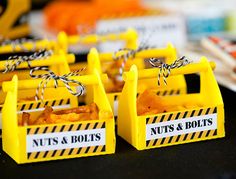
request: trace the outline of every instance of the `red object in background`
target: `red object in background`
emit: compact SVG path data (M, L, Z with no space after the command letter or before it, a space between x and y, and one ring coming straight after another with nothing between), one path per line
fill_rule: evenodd
M97 20L103 17L108 17L119 16L132 13L135 14L144 13L148 10L140 5L139 0L92 0L84 1L86 0L71 1L61 0L59 1L55 1L51 3L44 9L44 13L46 21L46 26L50 29L56 32L60 31L64 31L70 34L77 34L79 29L80 33L86 33L92 30L94 30Z
M211 36L212 37L208 37L208 39L218 46L218 47L226 53L227 53L236 60L236 44L232 43L231 41L220 38L219 37Z

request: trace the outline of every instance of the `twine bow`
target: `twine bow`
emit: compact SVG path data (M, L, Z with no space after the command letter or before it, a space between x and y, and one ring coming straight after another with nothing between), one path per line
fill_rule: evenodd
M176 60L171 64L167 64L162 61L162 60L155 58L153 58L149 59L150 64L154 67L159 68L160 68L160 70L158 76L158 85L160 85L160 78L162 73L163 77L163 78L165 85L167 85L167 81L166 80L170 74L171 73L171 69L178 68L179 68L188 64L191 63L185 56L180 57L182 58Z
M40 50L36 52L35 52L32 54L28 56L27 55L23 56L17 56L19 55L11 56L10 56L6 62L5 67L5 71L2 73L5 73L13 71L22 63L25 62L27 63L29 68L31 68L30 62L34 60L38 60L47 58L53 54L53 51L51 50Z
M154 48L147 45L143 44L144 45L140 45L137 49L132 49L126 48L120 49L113 54L113 58L114 60L118 60L123 59L121 66L119 69L119 74L122 75L126 63L129 58L135 58L135 57L137 53L151 48ZM121 51L128 51L125 53L117 56L117 53Z
M71 79L69 79L69 77L76 76L80 76L80 72L84 70L86 68L82 68L76 71L60 76L57 75L47 67L35 67L30 70L30 76L33 78L42 78L42 81L41 81L36 89L36 93L35 98L37 100L39 100L40 90L41 87L41 94L40 98L43 103L45 89L47 85L50 80L54 80L54 88L57 88L58 86L58 80L62 81L63 82L65 86L72 95L77 96L83 95L85 89L83 85L78 81ZM75 91L72 90L69 84L69 83L73 83L78 84L79 88L80 88L79 92ZM48 73L37 75L32 74L36 71L45 71Z

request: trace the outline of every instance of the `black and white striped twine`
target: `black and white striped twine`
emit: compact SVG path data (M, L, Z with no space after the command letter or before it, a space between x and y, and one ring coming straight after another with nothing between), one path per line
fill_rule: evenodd
M48 83L50 80L54 80L54 87L57 88L58 86L58 80L62 81L70 93L75 96L80 96L84 94L85 88L83 84L78 81L71 79L69 79L69 77L76 76L80 76L80 72L81 72L86 68L82 68L76 71L60 76L57 75L47 67L35 67L30 70L30 76L33 78L42 78L42 81L41 81L36 89L35 101L41 99L42 103L44 99L44 93ZM78 91L73 91L70 86L69 83L73 83L78 85L79 89ZM37 75L32 74L36 71L45 71L48 73ZM41 89L41 94L40 91L40 87Z
M51 50L47 50L43 49L38 51L30 55L19 56L19 55L10 56L6 62L5 67L5 71L2 73L5 73L13 71L22 63L25 62L27 63L29 68L31 68L30 62L34 60L37 60L46 59L52 55L53 53L53 51Z
M36 51L37 49L37 45L36 44L37 40L41 40L39 39L35 39L37 38L31 39L21 38L13 40L7 39L2 37L1 39L0 37L0 41L2 41L0 45L2 46L11 45L12 49L13 52L17 52L19 49L24 52ZM38 49L45 49L47 45L43 45L43 43ZM27 46L26 48L26 44L30 44L33 46L29 49ZM47 38L44 38L44 40L47 40Z
M150 64L154 67L159 68L160 70L158 74L158 85L160 85L160 80L161 74L162 74L165 85L167 85L167 81L166 80L170 74L171 73L171 69L178 68L179 68L188 64L192 62L190 61L184 56L182 56L182 57L176 60L171 64L167 64L162 61L161 59L153 58L149 59Z
M139 52L153 48L155 48L144 44L141 44L137 49L133 49L125 48L120 49L114 53L113 58L114 60L118 60L123 59L121 66L119 69L119 73L121 76L124 70L125 65L128 59L130 58L134 59L137 53ZM122 51L126 51L126 53L122 54L117 56L117 52L118 53Z

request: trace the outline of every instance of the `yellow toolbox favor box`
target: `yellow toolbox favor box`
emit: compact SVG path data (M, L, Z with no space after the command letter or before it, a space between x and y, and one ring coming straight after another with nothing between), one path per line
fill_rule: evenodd
M176 60L176 49L171 45L173 44L168 44L166 48L153 48L145 50L138 52L137 53L133 59L128 59L126 65L130 66L133 64L137 65L138 69L142 69L146 68L145 62L145 59L156 57L157 58L164 59L165 63L170 63ZM107 69L110 66L106 66L107 61L108 63L114 62L113 55L115 54L109 53L103 53L99 54L96 49L91 49L91 50L88 56L88 72L92 72L95 68L96 69L101 73L99 74L106 73L106 70L104 70L104 65ZM174 79L169 78L168 85L161 85L158 89L158 95L163 96L167 95L184 94L186 93L186 84L185 79L183 75L179 75ZM117 110L119 97L121 93L121 91L109 91L109 87L113 85L111 80L107 81L109 82L104 83L104 85L110 104L112 107L114 114L115 117L117 117ZM149 80L149 83L154 85L153 80Z
M98 155L115 153L115 139L114 120L110 106L101 81L100 75L94 70L94 73L90 75L70 77L74 80L78 81L87 87L90 86L94 89L93 97L93 101L98 105L99 111L98 119L94 120L87 120L76 122L70 122L53 124L29 125L18 125L18 120L22 118L23 113L17 113L17 105L18 91L25 89L36 89L41 80L37 79L33 80L18 80L17 76L13 77L12 81L6 82L3 83L3 89L7 94L2 111L3 126L2 133L2 138L3 150L19 164L26 163L71 158ZM53 81L49 81L44 95L51 95L52 103L45 101L45 103L33 103L31 107L37 107L46 105L50 106L53 103L60 104L63 108L63 101L70 99L72 95L67 90L62 81L58 81L58 88L55 89ZM37 118L42 112L34 111L36 112L29 112L33 118ZM60 90L64 90L64 92L60 94ZM70 106L76 107L75 103ZM59 91L60 95L55 95ZM72 101L68 101L69 104Z
M200 74L200 93L186 94L182 94L162 96L161 99L166 102L166 104L172 105L172 109L156 114L137 115L137 99L138 93L142 93L144 89L139 87L139 83L141 80L152 79L152 83L157 83L157 75L159 72L159 68L152 69L138 70L136 66L132 66L129 72L125 72L123 76L125 84L119 99L118 116L117 122L118 128L118 134L137 149L140 150L167 146L212 139L225 137L224 122L224 108L221 94L210 64L206 58L202 58L199 63L189 64L183 67L172 70L168 79L167 87L171 78L175 79L178 75L198 73ZM148 80L146 89L148 87Z

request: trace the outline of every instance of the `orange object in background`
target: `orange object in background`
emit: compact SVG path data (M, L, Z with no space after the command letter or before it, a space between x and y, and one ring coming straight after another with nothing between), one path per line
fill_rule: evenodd
M56 32L63 31L69 34L77 34L78 32L82 34L87 33L94 29L98 19L105 17L125 16L125 14L138 14L148 12L145 8L140 5L139 0L118 0L114 1L106 0L92 0L84 1L86 0L80 1L81 0L75 1L69 1L61 0L59 1L54 1L48 5L44 10L44 13L46 21L46 26L51 30Z

